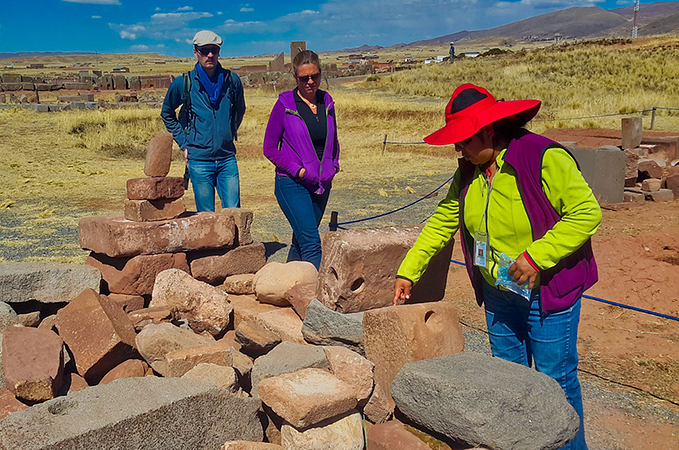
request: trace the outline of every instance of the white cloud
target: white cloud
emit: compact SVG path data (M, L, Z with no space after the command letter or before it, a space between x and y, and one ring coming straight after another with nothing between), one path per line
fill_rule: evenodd
M160 7L156 7L155 10L156 11L161 11L161 8Z
M130 47L130 51L137 52L144 51L148 51L149 49L150 48L146 45L134 45Z
M118 0L62 0L62 1L74 3L85 4L111 5L121 5L120 1Z
M185 23L202 18L206 18L213 17L213 14L205 12L173 12L169 13L156 13L151 16L151 22L166 22L181 23Z
M239 11L242 12L254 12L254 8L249 7L247 6L243 6L245 7L241 7Z
M94 15L90 17L93 19L100 19L103 17L98 15Z
M193 9L193 7L189 6L185 6L177 8L177 11L192 11Z
M223 12L221 11L219 11L215 14L219 15L223 15Z

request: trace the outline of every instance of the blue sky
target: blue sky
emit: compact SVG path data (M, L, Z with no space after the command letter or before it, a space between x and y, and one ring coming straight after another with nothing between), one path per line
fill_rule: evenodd
M191 56L191 37L199 29L211 29L225 38L222 54L226 56L253 55L268 52L289 51L290 40L307 40L308 48L321 51L357 46L364 44L386 46L444 35L463 30L485 29L544 13L573 6L597 6L611 8L631 5L633 0L338 0L299 1L263 0L227 1L175 0L0 0L0 52L41 51L156 52L177 56Z

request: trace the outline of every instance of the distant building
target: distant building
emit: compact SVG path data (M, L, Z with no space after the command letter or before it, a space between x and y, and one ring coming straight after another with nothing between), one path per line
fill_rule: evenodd
M33 69L40 69L44 68L44 64L31 64L26 68Z
M479 56L479 52L466 52L462 54L466 57L469 57L474 58Z
M293 58L301 51L307 50L306 45L306 41L292 41L290 45L291 61L295 59Z
M114 73L129 73L130 71L131 70L127 67L114 67L113 70Z

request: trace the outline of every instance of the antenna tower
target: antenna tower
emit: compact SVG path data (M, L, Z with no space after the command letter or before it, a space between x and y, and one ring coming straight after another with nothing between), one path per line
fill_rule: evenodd
M632 38L636 40L638 33L638 19L640 4L640 0L635 0L634 5L634 19L632 33Z

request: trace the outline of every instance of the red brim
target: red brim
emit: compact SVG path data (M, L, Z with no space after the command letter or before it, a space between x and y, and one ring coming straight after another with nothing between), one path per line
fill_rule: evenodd
M482 128L487 125L503 119L515 120L519 128L531 120L537 113L542 103L538 100L517 100L515 101L504 101L495 103L494 105L474 116L468 117L463 117L458 120L451 120L444 127L425 137L424 141L429 144L434 145L449 145L466 140L475 134Z

